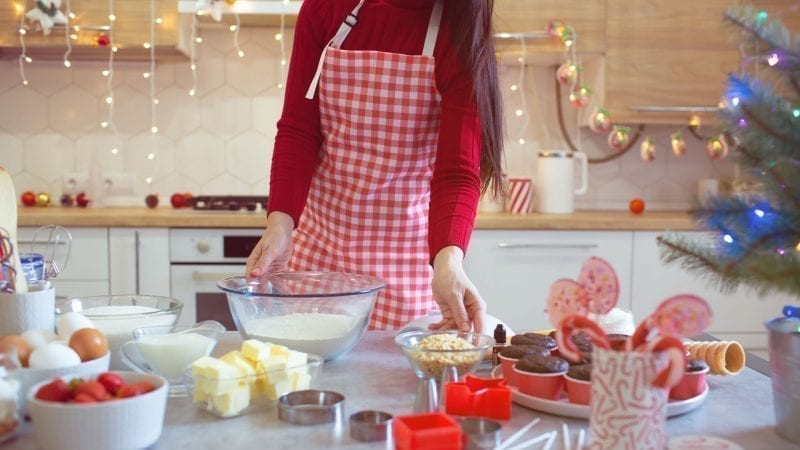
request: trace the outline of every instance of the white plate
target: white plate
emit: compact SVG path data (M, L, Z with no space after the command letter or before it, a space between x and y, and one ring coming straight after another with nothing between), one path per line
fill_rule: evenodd
M565 397L560 400L551 400L535 397L519 392L515 386L508 386L512 391L512 398L513 402L525 407L550 414L574 418L588 419L590 414L590 409L589 405L570 403ZM703 403L708 394L709 388L706 383L705 390L697 396L684 400L675 401L671 399L667 405L667 417L677 416L693 410ZM502 378L502 366L497 366L493 369L491 374L493 378Z

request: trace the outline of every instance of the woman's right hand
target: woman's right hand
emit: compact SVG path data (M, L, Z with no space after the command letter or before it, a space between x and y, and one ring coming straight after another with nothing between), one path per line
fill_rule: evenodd
M266 229L258 243L247 259L246 266L246 277L255 278L271 273L287 270L288 263L292 250L292 240L291 236L294 225L293 219L287 214L275 210L268 216Z

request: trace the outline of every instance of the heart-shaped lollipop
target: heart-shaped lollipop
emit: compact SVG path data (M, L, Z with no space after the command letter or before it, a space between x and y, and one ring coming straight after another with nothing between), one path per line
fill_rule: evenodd
M618 278L612 266L608 262L601 258L592 256L583 264L579 275L578 280L589 300L588 308L591 313L598 314L607 314L617 303L620 291Z
M579 283L571 279L563 278L555 281L550 287L547 302L547 311L551 324L555 327L559 327L561 322L565 317L573 315L586 316L588 313L588 306L589 300L586 295L584 290Z
M631 346L636 349L643 345L654 333L656 329L659 335L664 336L689 337L696 336L704 332L710 324L712 317L712 311L708 303L698 296L691 294L680 294L668 298L658 305L655 311L643 321L638 326L631 340Z

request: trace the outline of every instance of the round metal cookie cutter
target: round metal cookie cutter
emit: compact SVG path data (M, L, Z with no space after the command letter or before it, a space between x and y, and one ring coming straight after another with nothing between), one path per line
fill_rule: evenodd
M462 429L464 450L471 450L493 449L500 444L500 434L501 424L496 421L484 418L474 417L467 417L459 420Z
M302 390L288 393L280 397L278 403L278 416L280 420L300 425L309 425L336 422L341 422L342 418L345 397L341 394L333 391Z
M364 410L352 414L349 418L350 437L359 441L368 442L385 441L387 438L388 430L391 426L393 415L382 411L368 410Z

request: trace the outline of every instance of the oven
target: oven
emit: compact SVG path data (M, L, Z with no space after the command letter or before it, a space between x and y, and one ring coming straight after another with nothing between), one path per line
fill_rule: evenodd
M188 325L205 320L217 320L231 330L237 329L232 319L225 294L215 285L218 281L228 277L245 275L246 259L259 240L263 233L263 229L170 229L170 256L171 296L185 301L179 324Z

